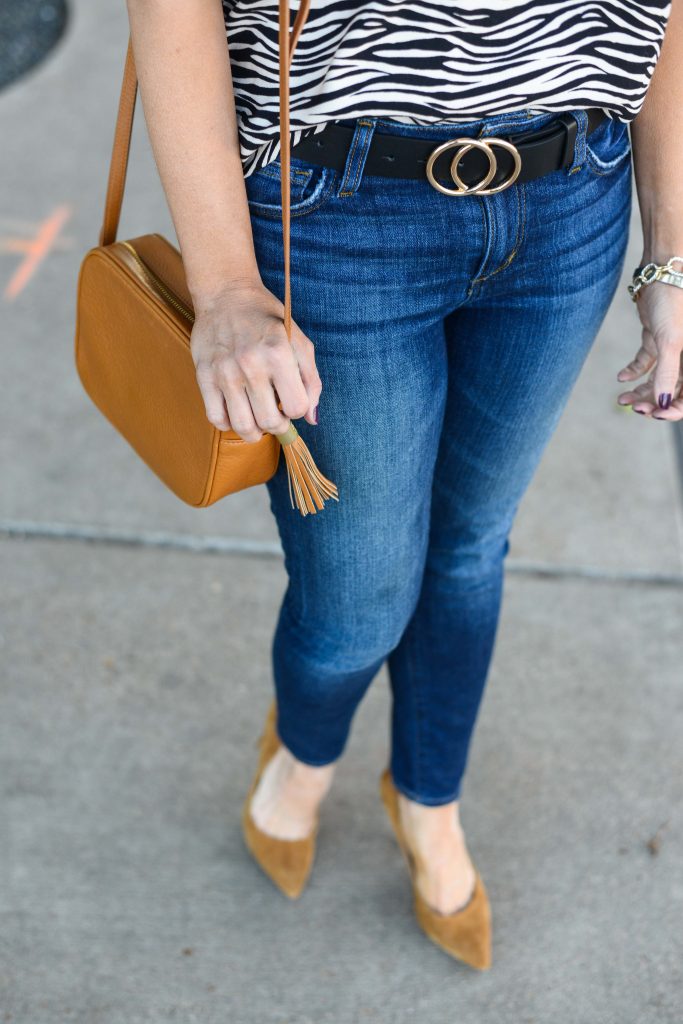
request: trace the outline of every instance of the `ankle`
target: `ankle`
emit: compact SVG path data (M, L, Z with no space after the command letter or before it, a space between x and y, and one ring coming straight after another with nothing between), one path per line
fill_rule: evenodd
M331 764L322 766L311 766L299 761L282 745L266 765L252 798L250 806L251 816L261 830L281 839L296 839L306 837L314 826L319 807L331 786L335 765Z
M440 848L451 849L454 843L464 844L464 835L459 816L459 802L455 801L444 805L432 806L418 803L399 793L399 812L404 830L420 844L435 848L435 852Z
M291 782L295 785L300 785L313 792L320 792L323 796L328 790L333 778L336 763L331 763L319 766L310 765L297 759L288 749L283 747L282 749L283 765Z
M475 871L468 852L459 818L459 807L457 802L436 806L421 805L399 794L399 811L402 827L412 854L416 872L416 883L426 903L439 913L448 914L456 912L466 905L470 898L475 884Z

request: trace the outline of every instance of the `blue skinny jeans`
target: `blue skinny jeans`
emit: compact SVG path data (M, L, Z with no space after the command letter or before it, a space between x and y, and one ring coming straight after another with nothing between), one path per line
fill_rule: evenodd
M489 197L443 195L427 181L364 175L364 162L374 132L442 140L526 130L550 122L557 115L517 112L469 122L414 126L376 116L342 120L356 129L343 172L292 158L292 306L294 319L313 343L323 385L317 427L299 419L297 426L322 471L338 485L340 500L305 518L291 508L284 459L267 486L285 557L287 582L271 646L280 739L300 761L317 766L337 760L345 748L355 710L385 660L392 693L390 769L397 788L414 801L434 806L458 799L495 642L509 534L515 514L613 298L625 257L631 201L630 135L622 122L606 121L587 137L585 111L573 110L578 128L572 165ZM246 178L257 261L265 285L282 300L284 294L279 159Z

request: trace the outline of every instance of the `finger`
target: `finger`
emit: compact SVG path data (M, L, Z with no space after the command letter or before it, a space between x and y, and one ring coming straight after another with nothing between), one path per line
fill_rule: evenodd
M634 411L647 416L651 417L652 413L658 408L654 398L654 390L653 383L655 374L651 373L647 381L637 387L634 391L635 396L632 405Z
M305 415L308 422L317 424L317 409L322 389L322 382L318 372L315 360L315 348L312 342L293 321L292 326L292 339L291 343L295 358L297 362L300 376L308 398L308 409Z
M657 407L652 401L640 401L632 405L632 410L637 413L651 418Z
M289 418L279 410L276 401L276 396L271 382L266 376L261 379L248 380L246 384L246 391L256 423L262 430L275 435L284 433L289 426Z
M679 398L672 401L671 405L666 409L659 407L655 407L652 416L653 419L669 420L674 422L683 420L683 399Z
M654 376L654 393L658 406L663 409L668 408L674 398L678 397L678 386L681 369L681 352L683 348L683 336L668 332L655 338L658 351L657 365Z
M216 427L221 430L228 430L232 428L226 407L223 393L218 385L212 372L198 367L197 372L197 381L204 402L207 419Z
M634 359L616 375L618 380L625 380L634 379L641 376L650 370L654 364L656 357L649 352L644 345L641 345Z
M289 419L296 419L307 415L310 409L310 401L302 379L294 348L287 339L285 344L271 350L269 361L272 381L276 389L281 410Z
M645 400L653 402L654 398L653 383L651 378L647 381L642 383L631 390L623 393L618 396L618 403L622 405L626 405Z
M255 442L261 439L263 433L256 422L249 398L245 389L245 384L239 385L233 381L225 385L224 394L232 429L247 442Z

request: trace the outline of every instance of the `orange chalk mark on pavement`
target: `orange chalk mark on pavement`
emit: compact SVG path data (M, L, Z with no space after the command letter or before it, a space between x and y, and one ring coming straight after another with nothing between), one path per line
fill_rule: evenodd
M71 213L70 206L62 205L57 208L54 213L39 225L37 235L32 239L8 238L0 239L0 249L10 252L24 253L25 257L18 267L6 287L3 296L8 299L13 299L24 289L46 256L55 245L58 235Z

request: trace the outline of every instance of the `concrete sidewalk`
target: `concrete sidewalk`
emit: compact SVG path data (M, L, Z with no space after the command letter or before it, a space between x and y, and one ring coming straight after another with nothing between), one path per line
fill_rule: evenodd
M166 1024L355 1024L362 1021L499 1024L679 1024L683 999L683 769L680 740L683 697L683 561L681 492L671 424L645 421L616 405L616 371L636 353L638 322L623 285L519 514L511 539L503 617L462 803L469 843L490 891L495 918L494 968L483 976L459 967L422 938L412 916L408 878L379 803L377 781L387 755L388 697L385 670L370 690L323 816L318 857L310 887L299 903L287 903L253 865L242 845L238 814L257 757L254 744L270 699L269 641L285 578L264 488L247 491L201 512L184 506L154 478L89 402L72 365L75 288L80 259L97 240L127 31L125 6L78 0L66 37L43 65L0 94L0 125L9 144L0 153L0 238L33 238L43 223L65 220L52 250L23 288L2 297L4 398L0 406L0 822L0 1021L15 1024ZM153 229L175 237L149 150L139 105L120 237ZM0 294L12 279L21 257L0 247ZM639 243L635 223L626 270L636 264Z

